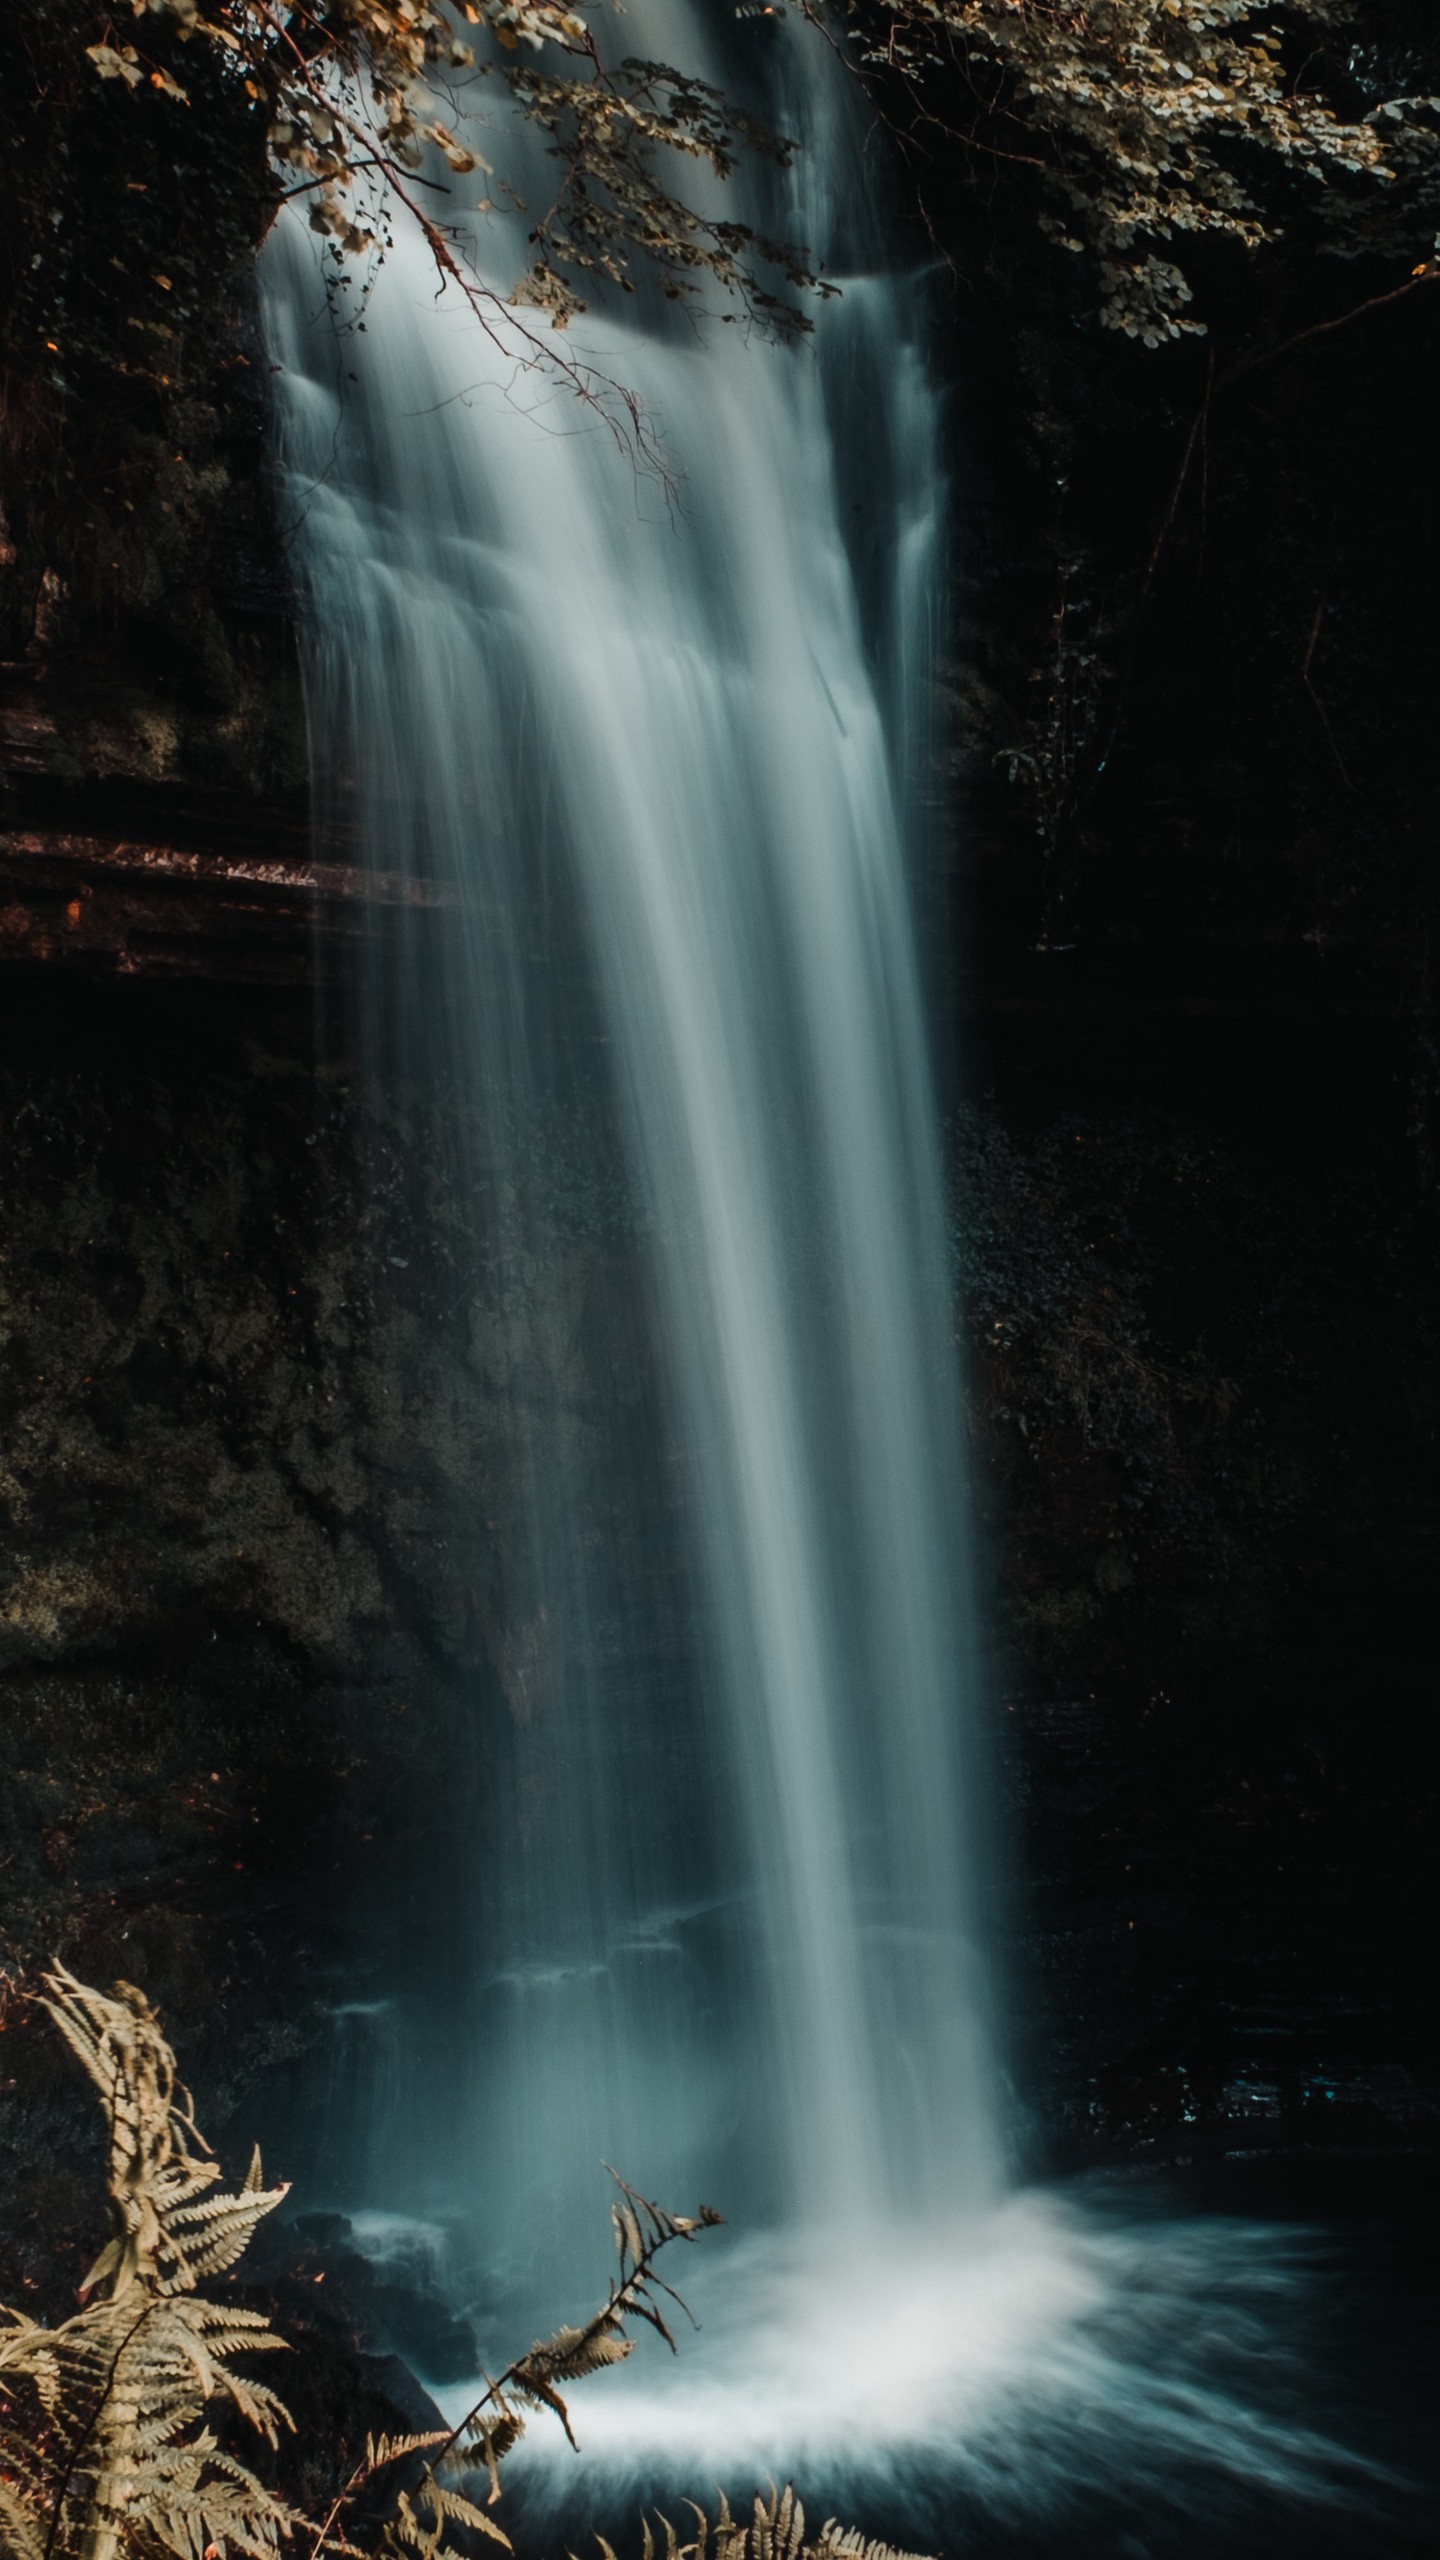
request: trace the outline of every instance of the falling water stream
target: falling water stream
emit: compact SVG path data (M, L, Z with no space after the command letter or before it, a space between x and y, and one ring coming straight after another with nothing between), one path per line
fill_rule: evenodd
M979 1939L975 1680L935 1096L915 919L923 864L927 677L943 525L936 408L913 284L888 270L844 75L812 31L791 25L765 51L766 113L805 140L780 218L843 289L797 348L639 303L577 325L584 356L639 395L675 483L640 472L607 428L482 330L402 225L357 333L336 328L309 234L287 221L266 258L268 318L305 616L306 676L320 817L352 826L365 861L443 894L445 925L392 936L364 1007L373 1067L461 1098L456 1180L474 1192L474 1360L497 1419L487 1675L494 1732L477 1775L473 1860L453 1904L467 1997L442 2032L390 2022L397 2101L373 2108L361 2172L374 2230L434 2230L491 2354L585 2295L607 2159L677 2206L712 2197L744 2237L699 2283L710 2323L665 2390L607 2376L587 2440L634 2468L661 2436L681 2464L841 2458L874 2437L980 2448L1042 2400L1071 2414L1031 2476L1055 2481L1120 2400L1145 2410L1150 2440L1286 2475L1314 2453L1302 2429L1243 2427L1214 2381L1151 2352L1215 2280L1174 2232L1124 2239L1043 2198L1006 2197ZM627 19L626 45L728 83L698 0L654 0ZM480 222L479 263L506 288L525 263L522 223ZM1122 2344L1097 2332L1128 2287L1147 2307ZM605 1358L587 1332L587 1291L603 1299Z
M585 1622L625 1601L620 1570L554 1484L527 1485L511 1614L546 1629L546 1686L520 1731L546 1795L523 1846L486 1834L505 1870L486 1958L508 1985L484 2114L524 2187L590 2189L595 2159L655 2154L688 2186L687 2122L723 2078L768 2213L830 2224L991 2196L996 2180L993 2103L978 2010L961 1759L972 1700L935 1114L911 914L906 820L913 786L888 708L921 688L939 533L934 401L899 288L882 274L851 274L815 349L739 343L725 326L591 324L587 348L639 393L678 484L673 504L584 413L536 395L461 306L438 309L425 245L402 236L358 341L314 325L314 263L292 235L271 268L290 467L302 497L312 707L321 771L349 776L366 858L452 884L464 919L438 954L405 953L390 1004L413 1005L479 1103L490 1180L520 1219L543 1171L540 1120L567 1107L615 1127L649 1261L665 1443L678 1449L701 1641L689 1698L599 1680ZM846 414L861 421L884 523L859 528L885 577L863 594L837 441ZM727 1979L706 1985L674 1963L677 1909L728 1905ZM724 2015L720 2056L690 2057L696 2007ZM658 36L694 60L696 31L673 5ZM644 1476L663 1454L638 1431L623 1462ZM808 185L791 211L798 229L827 219Z

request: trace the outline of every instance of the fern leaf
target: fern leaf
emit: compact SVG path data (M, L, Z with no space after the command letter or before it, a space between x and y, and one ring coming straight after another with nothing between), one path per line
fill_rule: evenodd
M659 2334L671 2349L672 2353L678 2352L674 2336L658 2306L647 2292L642 2289L636 2289L626 2306L627 2312L643 2320Z
M223 2395L243 2419L272 2447L278 2444L280 2430L294 2433L294 2420L286 2405L266 2386L227 2371L222 2375Z
M509 2550L513 2548L508 2537L489 2516L455 2493L444 2491L430 2473L412 2498L403 2493L397 2500L397 2510L392 2529L403 2548L419 2555L419 2560L440 2560L447 2522L455 2522L475 2530ZM426 2506L429 2510L428 2521L419 2511Z
M201 2280L232 2265L243 2252L259 2220L279 2203L286 2189L265 2190L257 2152L239 2194L210 2194L221 2174L196 2126L192 2098L177 2077L173 2053L147 2000L135 1987L118 1982L111 1997L93 1991L58 1964L46 1978L46 2010L100 2093L110 2125L108 2176L112 2229L82 2288L82 2299L103 2289L115 2298L135 2287L172 2294L193 2291Z
M202 2560L206 2550L243 2555L243 2560L271 2560L301 2519L241 2465L220 2451L207 2433L190 2447L174 2448L134 2467L127 2506L132 2524L140 2526L180 2560Z
M591 2372L623 2360L632 2350L632 2343L621 2331L618 2320L603 2314L586 2328L565 2326L532 2348L524 2363L543 2371L551 2381L580 2379Z
M612 2206L611 2214L617 2242L617 2251L623 2269L627 2262L638 2265L645 2255L644 2242L636 2216L627 2201Z
M540 2366L532 2366L528 2359L512 2369L512 2385L521 2396L551 2409L559 2418L568 2440L574 2448L577 2442L570 2425L567 2406Z
M508 2536L485 2511L458 2493L444 2489L433 2477L430 2486L443 2517L497 2542L509 2551L513 2547Z
M238 2194L220 2193L163 2212L161 2225L174 2259L174 2272L167 2277L166 2290L192 2290L197 2283L234 2265L245 2252L260 2221L282 2201L290 2189L283 2184L272 2190L246 2188Z
M204 2145L170 2048L143 1994L122 1982L110 1996L94 1992L58 1965L46 1979L46 2009L99 2092L107 2116L110 2235L85 2281L81 2310L49 2332L19 2314L0 2313L0 2364L7 2400L28 2393L25 2409L0 2410L0 2549L11 2560L51 2560L78 2553L127 2555L127 2560L274 2560L301 2519L219 2444L203 2422L207 2405L223 2402L272 2445L290 2416L270 2388L235 2372L228 2359L283 2345L261 2313L208 2301L196 2291L201 2279L233 2263L285 2189L265 2190L257 2154L238 2193L214 2192L221 2173Z
M202 2329L215 2353L254 2352L270 2349L288 2351L286 2342L271 2328L267 2314L230 2302L217 2304L203 2299L174 2304L173 2308Z
M14 2485L0 2476L0 2543L7 2555L7 2560L44 2560L48 2528L46 2521Z
M813 2549L817 2560L925 2560L925 2556L901 2552L882 2541L871 2540L852 2528L840 2527L832 2517L824 2523Z
M737 2524L730 2511L726 2495L723 2489L718 2494L718 2515L716 2527L716 2540L718 2560L735 2560L738 2546L743 2546L747 2538L746 2529Z
M167 2218L172 2229L193 2228L224 2218L245 2221L251 2228L288 2193L288 2184L272 2190L249 2186L248 2181L239 2192L198 2198L167 2207ZM251 2167L259 2163L258 2150Z
M733 2515L724 2492L719 2492L715 2520L693 2499L684 2501L697 2521L694 2541L682 2545L662 2512L658 2517L666 2538L661 2560L706 2560L713 2547L713 2560L922 2560L922 2556L901 2552L828 2518L813 2541L807 2541L804 2506L789 2484L782 2491L772 2486L767 2497L755 2496L749 2523L740 2523ZM642 2560L653 2560L649 2523L642 2518ZM608 2545L602 2543L602 2560L614 2560Z
M398 2461L418 2452L426 2451L449 2440L445 2430L399 2436L383 2435L377 2438L367 2435L365 2453L365 2473L370 2476Z
M49 2560L46 2550L47 2530L41 2519L0 2482L0 2545L13 2560Z
M60 2370L50 2332L21 2313L0 2312L0 2316L12 2324L9 2334L0 2333L0 2371L23 2375L32 2383L46 2415L53 2417L57 2408L60 2390Z
M500 2496L499 2463L524 2433L524 2418L509 2402L500 2397L494 2415L473 2414L463 2429L449 2460L457 2464L478 2456L486 2469L490 2485L487 2504L494 2505Z

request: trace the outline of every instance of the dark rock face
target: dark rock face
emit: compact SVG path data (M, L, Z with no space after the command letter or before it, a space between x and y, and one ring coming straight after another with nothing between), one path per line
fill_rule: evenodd
M976 1434L997 1660L997 1756L1011 1816L1020 2076L1042 2158L1199 2157L1217 2149L1429 2145L1437 2124L1425 1850L1436 1772L1426 1697L1437 1542L1430 1214L1406 1177L1392 1025L1361 1038L1312 1032L1284 1073L1268 1062L1264 1121L1253 1118L1254 1062L1209 1031L1164 1048L1146 1031L1133 1089L1149 1085L1144 1116L1117 1111L1114 1056L1038 1071L1028 1032L1016 1039L1005 1084L963 1128L959 1149ZM1072 1115L1034 1127L1024 1106L1058 1086L1075 1100Z
M414 1494L407 1416L435 1401L433 1378L382 1375L404 1315L375 1309L374 1199L361 1199L361 1113L312 1063L307 1013L225 1011L223 996L101 998L36 978L11 989L4 1068L5 1560L3 1646L8 1957L29 1964L56 1950L103 1980L122 1972L153 1988L205 2092L208 2123L223 2134L235 2105L254 2111L256 2074L289 2069L302 2046L331 1944L325 1918L374 1824L375 1802L356 1765L411 1764L426 1751L412 1644L398 1632L395 1587L406 1562L388 1544ZM393 1466L393 1501L375 1494Z
M223 2134L233 2105L300 2050L317 1948L295 1946L295 1876L331 1877L347 1855L333 1815L362 1732L386 1731L399 1668L394 1656L357 1673L386 1603L356 1447L376 1403L357 1269L325 1239L327 1214L352 1203L355 1169L342 1107L309 1066L305 1020L223 1018L223 999L158 1015L62 991L42 976L10 987L4 1069L5 1546L3 1629L7 1957L31 1965L55 1950L103 1980L120 1973L152 1985L205 2092L208 2122ZM20 2156L42 2180L54 2171L49 2127L26 2110L37 2148ZM84 2098L35 2054L76 2117ZM26 2191L9 2226L23 2236L30 2211Z
M127 1631L200 1614L263 1625L291 1650L331 1666L352 1659L382 1603L366 1511L365 1449L379 1400L362 1382L369 1293L362 1266L328 1233L339 1149L350 1136L345 1108L297 1062L252 1046L167 1086L130 1050L119 1080L55 1056L12 1077L8 1118L7 1284L10 1295L10 1550L3 1639L7 1670L112 1648ZM320 1184L305 1186L303 1170L324 1166Z
M961 1112L954 1134L955 1179L1004 1759L1013 1805L1018 2063L1041 2157L1434 2142L1434 2007L1423 1949L1433 1929L1423 1844L1435 1804L1433 1604L1436 1570L1435 862L1440 792L1427 705L1437 681L1435 510L1416 504L1440 357L1440 296L1371 260L1339 265L1295 248L1206 268L1208 342L1151 354L1106 343L1037 246L1026 173L978 172L959 154L927 156L924 184L961 276L945 319L959 417L949 834Z
M190 94L187 106L164 97L156 81L100 80L86 52L94 27L82 0L16 0L0 28L0 659L65 663L68 691L115 754L143 757L146 771L175 758L238 791L269 790L299 744L294 685L283 680L288 583L264 480L265 360L253 320L253 261L276 202L265 142L268 106L229 75L222 46L195 47L173 19L154 31Z
M11 975L0 1076L4 1258L0 1265L3 1563L0 1585L0 1847L6 1980L58 1953L82 1975L140 1980L163 2011L211 2134L227 2150L258 2136L310 2199L343 2189L355 2136L346 2017L418 1976L442 2009L466 1947L463 1879L483 1852L485 1756L542 1707L554 1636L528 1575L520 1473L532 1456L598 1511L611 1501L605 1416L630 1413L650 1390L629 1318L641 1283L630 1233L599 1192L592 1150L572 1191L529 1222L522 1272L500 1250L458 1104L367 1084L301 996L144 980L119 986L41 969ZM94 2203L94 2134L88 2095L42 2020L12 2010L8 2049L22 2094L7 2158L0 2296L54 2280L56 2242L83 2229ZM354 2247L299 2234L361 2338L451 2334L424 2270L397 2270L377 2294Z

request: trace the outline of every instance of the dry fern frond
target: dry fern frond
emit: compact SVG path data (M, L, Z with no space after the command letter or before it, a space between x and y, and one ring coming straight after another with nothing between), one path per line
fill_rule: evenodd
M922 2560L922 2556L903 2552L880 2540L869 2539L852 2529L839 2526L834 2519L827 2519L816 2542L809 2549L808 2560Z
M611 2210L621 2272L600 2308L581 2326L564 2325L547 2340L537 2341L480 2399L459 2426L443 2459L461 2464L483 2463L490 2474L494 2493L496 2463L524 2429L521 2404L548 2408L557 2415L573 2445L567 2406L556 2386L623 2360L634 2345L623 2324L634 2317L649 2323L674 2349L674 2340L656 2296L663 2294L678 2305L681 2298L654 2272L658 2253L676 2239L690 2241L702 2230L718 2226L721 2216L703 2204L694 2216L675 2215L633 2189L611 2169L620 2197Z
M377 2550L384 2560L402 2560L402 2555L416 2555L418 2560L439 2560L446 2550L446 2528L452 2524L476 2532L510 2550L510 2539L486 2512L458 2492L447 2488L429 2471L420 2485L412 2494L400 2493L395 2516L385 2525Z
M92 1990L59 1965L46 1978L45 2008L98 2089L110 2126L107 2178L112 2234L81 2288L82 2297L103 2285L117 2302L132 2288L168 2294L193 2291L198 2282L237 2263L261 2220L282 2200L289 2187L264 2189L258 2149L239 2193L207 2194L222 2174L198 2130L191 2095L177 2077L174 2055L146 1998L133 1985L118 1983L111 1997Z
M45 2560L46 2530L39 2514L19 2489L0 2478L0 2547L15 2560Z
M264 2188L258 2153L239 2192L213 2192L221 2173L200 2136L190 2095L177 2078L173 2054L144 1995L127 1983L101 1995L58 1966L46 1979L45 2007L98 2090L107 2116L110 2237L81 2289L82 2310L50 2330L13 2311L0 2314L0 2467L5 2548L21 2560L151 2560L162 2552L187 2560L272 2560L300 2520L204 2426L207 2410L224 2404L272 2446L290 2417L274 2391L232 2368L232 2356L280 2349L283 2343L261 2313L204 2299L198 2284L236 2263L261 2220L287 2191Z
M741 2523L733 2515L722 2491L714 2520L694 2500L685 2501L697 2522L692 2539L681 2542L667 2516L656 2514L664 2539L660 2560L920 2560L920 2555L908 2554L827 2519L814 2539L807 2540L804 2507L790 2484L780 2491L772 2487L767 2498L756 2495L749 2520ZM648 2518L641 2518L642 2560L655 2560L656 2543ZM603 2560L617 2560L609 2543L598 2533L594 2536Z
M611 2171L620 2194L612 2212L620 2270L598 2310L584 2324L567 2324L533 2346L492 2383L449 2436L373 2442L315 2543L313 2560L348 2547L329 2537L329 2527L372 2471L403 2453L438 2448L417 2485L400 2495L377 2548L384 2560L445 2560L449 2527L482 2535L509 2550L509 2538L491 2516L451 2483L483 2468L489 2482L487 2509L499 2499L499 2465L524 2432L526 2409L547 2408L558 2417L573 2445L567 2405L558 2387L625 2359L633 2347L624 2322L642 2318L675 2344L656 2297L661 2293L680 2301L654 2270L659 2252L675 2240L689 2240L721 2220L712 2208L702 2206L694 2216L675 2215L639 2193ZM668 2527L667 2555L679 2548ZM601 2540L602 2560L611 2560Z
M173 2551L179 2560L202 2560L207 2551L221 2559L272 2560L298 2520L203 2424L208 2407L227 2404L271 2444L290 2417L272 2390L232 2370L227 2356L282 2346L261 2315L187 2296L140 2295L132 2285L123 2299L95 2302L52 2331L11 2328L2 2343L6 2395L0 2407L0 2467L30 2524L9 2536L19 2553L37 2531L47 2560L120 2560L120 2555Z
M612 2216L619 2270L590 2320L562 2326L514 2361L453 2430L366 2437L364 2452L320 2521L295 2514L225 2447L206 2419L225 2407L271 2445L292 2422L282 2400L231 2360L284 2346L261 2312L205 2298L200 2282L232 2266L286 2189L265 2189L258 2152L239 2191L223 2191L159 2023L142 1993L123 1983L107 1998L57 1966L44 2004L103 2098L109 2130L107 2177L112 2236L86 2281L81 2311L51 2330L22 2312L0 2309L0 2555L13 2560L279 2560L294 2537L308 2544L308 2560L452 2560L476 2538L512 2549L494 2515L500 2464L524 2431L526 2410L550 2408L574 2442L561 2386L622 2360L633 2348L626 2322L644 2320L675 2346L660 2300L685 2306L656 2270L661 2251L720 2222L712 2208L674 2215L617 2177ZM803 2505L789 2486L755 2502L749 2520L738 2523L722 2494L714 2521L692 2500L695 2534L683 2543L668 2516L642 2520L642 2560L752 2560L913 2560L829 2522L807 2543ZM341 2519L373 2477L402 2461L420 2464L363 2550L349 2540ZM469 2476L483 2469L489 2484L485 2507L468 2494ZM601 2560L616 2560L609 2542L596 2535Z
M772 2491L768 2503L755 2497L750 2537L751 2560L798 2560L804 2546L805 2510L788 2484L782 2494Z
M400 2436L367 2436L364 2463L367 2478L399 2461L417 2453L430 2450L447 2440L445 2429Z

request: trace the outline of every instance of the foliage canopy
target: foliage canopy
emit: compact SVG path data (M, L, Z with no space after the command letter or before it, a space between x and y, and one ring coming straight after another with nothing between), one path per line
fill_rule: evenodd
M264 549L256 462L264 431L263 382L246 316L254 251L284 197L307 211L338 289L382 251L397 218L420 226L441 276L520 362L548 365L647 450L639 406L562 334L597 285L692 304L710 287L783 337L803 333L819 285L808 252L730 217L723 186L747 156L785 168L796 145L685 68L618 56L626 23L594 0L11 0L0 16L0 123L5 221L0 226L0 647L23 655L40 631L143 619L179 682L223 700L236 684L226 558ZM831 40L911 150L916 185L948 250L945 189L1010 176L1039 197L1022 218L1049 235L1079 317L1154 347L1204 329L1217 249L1305 257L1317 247L1440 275L1440 52L1410 0L791 0L793 42ZM475 261L487 214L518 213L530 240L511 277Z
M343 255L377 247L392 198L420 225L443 275L458 283L484 318L500 299L475 276L456 228L424 200L434 184L422 174L432 149L459 179L481 171L518 207L516 188L483 159L472 135L457 131L481 81L498 78L559 167L551 203L533 215L533 261L510 301L542 309L561 330L583 305L578 285L597 276L632 292L637 258L647 265L667 299L684 300L709 276L784 333L807 326L800 308L761 283L758 267L774 267L796 288L816 283L799 252L740 223L700 213L667 181L667 153L727 179L746 148L788 166L794 145L770 133L712 86L660 62L628 58L613 63L597 41L593 0L454 0L450 8L414 0L207 0L129 0L135 24L127 35L116 15L86 51L98 75L134 89L147 85L182 107L191 103L181 48L194 42L219 52L234 88L266 115L266 137L285 195L308 197L310 225Z
M914 93L928 93L946 67L960 75L944 91L955 142L998 159L1029 158L1047 181L1042 226L1062 250L1094 260L1101 322L1150 344L1203 330L1183 249L1207 234L1253 251L1277 239L1302 208L1322 223L1327 247L1344 253L1406 242L1430 250L1440 207L1440 97L1380 94L1355 41L1361 0L847 0L863 59L875 74L898 74Z
M1276 198L1307 194L1335 249L1373 247L1393 197L1410 240L1440 213L1440 98L1376 93L1353 38L1361 0L843 0L803 0L796 13L845 36L862 73L927 91L924 113L961 148L1037 160L1048 181L1041 226L1062 249L1094 258L1101 322L1149 343L1202 331L1183 248L1206 234L1253 250L1278 236L1288 217ZM511 180L489 168L463 125L479 81L498 78L559 169L551 203L533 217L531 266L510 297L565 327L593 278L633 290L637 260L670 299L687 300L708 277L784 334L808 326L802 307L760 282L761 268L804 290L817 284L803 253L742 223L697 212L670 173L688 160L728 179L746 149L788 165L794 148L706 83L656 61L608 59L591 0L295 0L129 0L131 31L114 15L86 51L99 76L190 104L182 47L197 41L218 53L234 86L265 115L267 144L286 192L310 197L310 221L341 257L375 247L392 199L421 225L438 265L487 316L498 298L476 278L456 226L432 209L423 163L432 149L458 178L482 170L518 206ZM972 111L956 124L927 94L947 65L960 72Z

